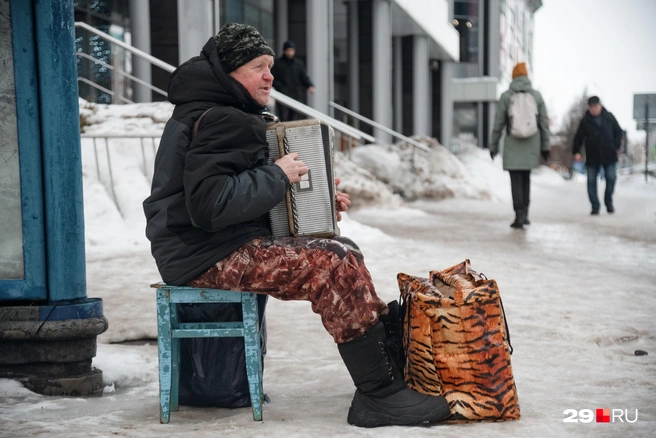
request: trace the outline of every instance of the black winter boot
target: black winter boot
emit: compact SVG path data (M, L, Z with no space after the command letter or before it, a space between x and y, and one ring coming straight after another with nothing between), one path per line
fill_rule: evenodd
M524 225L530 225L531 223L528 217L528 208L525 208L524 213L524 219L523 221Z
M445 398L421 394L407 387L398 369L389 358L385 348L386 335L384 326L380 321L361 337L347 343L337 345L338 349L349 372L357 388L347 418L348 423L360 427L376 427L390 425L413 425L436 422L445 418L450 414L449 405Z
M516 211L516 216L514 222L509 225L513 228L519 229L523 229L525 218L524 210L523 209L519 209L517 210Z

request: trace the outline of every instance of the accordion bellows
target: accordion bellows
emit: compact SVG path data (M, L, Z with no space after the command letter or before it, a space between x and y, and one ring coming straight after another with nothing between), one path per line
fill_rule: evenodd
M450 404L451 415L446 422L488 421L519 420L520 414L517 393L510 360L511 349L503 310L498 287L495 281L486 279L470 268L470 261L466 261L442 271L431 271L429 280L401 273L397 275L402 299L407 303L403 332L403 346L406 354L405 379L409 386L421 393L444 396Z
M299 183L293 184L288 190L285 199L271 210L269 214L272 232L275 237L302 236L331 237L339 233L334 200L335 196L332 143L333 135L332 128L314 119L270 124L267 129L266 137L269 148L269 159L271 163L283 156L294 152L298 153L299 159L304 161L309 170Z

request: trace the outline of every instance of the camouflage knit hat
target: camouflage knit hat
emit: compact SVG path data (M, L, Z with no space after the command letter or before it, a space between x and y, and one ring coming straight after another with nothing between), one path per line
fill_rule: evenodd
M275 57L275 53L260 34L254 27L248 25L233 23L228 23L223 26L214 38L218 51L219 58L226 73L230 73L250 61L262 55L270 55Z

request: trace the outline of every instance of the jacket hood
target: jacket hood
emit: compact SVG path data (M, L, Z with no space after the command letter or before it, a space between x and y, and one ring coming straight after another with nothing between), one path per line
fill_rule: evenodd
M524 92L532 90L532 86L531 82L527 76L519 76L512 80L509 88L514 92Z
M213 38L209 38L199 55L182 64L172 73L168 93L169 101L176 105L192 102L208 102L214 104L221 104L235 107L249 113L260 113L266 108L258 104L241 84L224 71L218 56L218 50Z

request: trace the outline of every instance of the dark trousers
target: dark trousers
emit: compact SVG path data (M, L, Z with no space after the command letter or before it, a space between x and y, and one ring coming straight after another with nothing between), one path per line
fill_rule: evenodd
M513 202L513 207L515 212L528 209L530 201L530 170L511 170L510 172L511 187Z
M616 179L616 163L605 165L600 165L586 164L587 176L587 186L589 199L593 209L598 211L600 207L600 203L597 192L597 176L600 172L601 169L603 169L606 182L604 201L606 207L613 207L613 202L612 198Z

